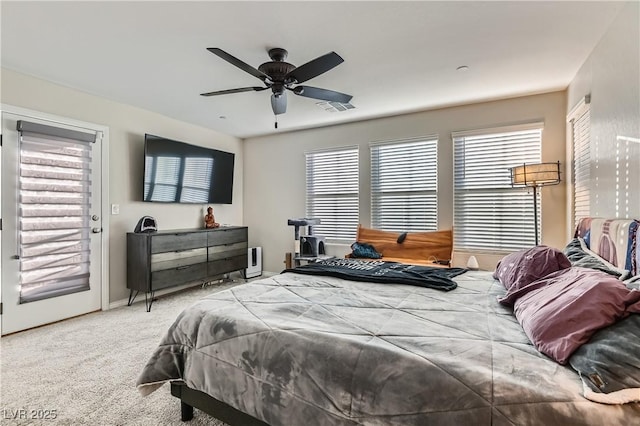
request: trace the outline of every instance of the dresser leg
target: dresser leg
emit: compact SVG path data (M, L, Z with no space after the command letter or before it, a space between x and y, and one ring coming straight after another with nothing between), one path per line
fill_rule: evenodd
M147 312L150 312L152 303L153 303L154 299L154 291L151 291L150 297L148 297L148 293L146 291L145 294L145 303Z
M137 296L139 292L139 291L136 290L134 295L133 292L134 290L132 289L131 288L128 302L128 306L131 306ZM132 297L133 295L133 299Z

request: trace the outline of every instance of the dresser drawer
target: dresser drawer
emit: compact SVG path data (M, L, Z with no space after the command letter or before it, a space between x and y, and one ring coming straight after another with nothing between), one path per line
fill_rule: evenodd
M207 262L207 248L203 248L157 253L151 255L151 272L167 269L171 269L183 266Z
M228 258L247 254L248 245L246 241L242 242L217 246L213 246L208 248L208 260L210 261Z
M151 273L151 290L155 291L157 290L174 286L193 281L204 280L207 275L207 263L198 263L200 264L186 265L174 268L157 271Z
M238 228L234 229L220 229L213 232L207 232L208 237L207 246L215 246L235 243L240 242L247 241L248 235L247 228Z
M208 262L207 265L208 275L218 275L243 269L247 267L248 256L245 250L244 255L242 255Z
M206 247L207 243L207 233L201 232L194 232L190 233L181 233L169 234L155 235L151 237L151 253L158 253L172 251L186 250L195 248Z

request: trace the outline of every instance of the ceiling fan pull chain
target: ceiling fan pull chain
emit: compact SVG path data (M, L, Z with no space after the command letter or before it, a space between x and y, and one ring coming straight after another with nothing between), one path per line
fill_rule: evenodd
M274 122L275 128L276 129L278 129L277 116L278 115L274 115L275 123Z

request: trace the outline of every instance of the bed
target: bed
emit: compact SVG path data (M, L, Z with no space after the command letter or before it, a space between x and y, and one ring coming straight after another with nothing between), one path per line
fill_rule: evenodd
M640 378L635 343L640 335L640 292L615 277L626 290L622 313L613 315L608 324L591 330L591 339L561 363L539 350L531 325L515 314L528 308L522 300L559 287L557 275L591 275L591 271L613 277L609 272L571 264L515 288L507 289L498 271L465 271L454 268L440 269L378 262L383 270L407 267L411 273L431 268L441 274L435 285L400 284L347 279L337 273L327 277L299 269L240 285L204 298L180 314L151 357L138 380L138 389L145 396L170 381L172 394L181 400L183 421L192 418L194 406L230 424L245 425L509 425L572 425L628 425L640 418ZM621 356L630 356L635 369L621 371L611 367L611 345L616 356L618 346L631 342ZM589 371L598 353L607 352L608 365L594 376ZM512 304L504 300L527 288L531 290ZM367 261L362 268L375 268L376 262ZM359 262L355 259L343 259L339 262ZM611 287L623 294L615 282ZM605 400L614 394L619 400ZM606 404L593 401L603 397Z

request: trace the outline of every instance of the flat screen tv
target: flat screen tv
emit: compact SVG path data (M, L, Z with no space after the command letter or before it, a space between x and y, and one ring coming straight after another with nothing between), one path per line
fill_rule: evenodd
M208 148L193 145L145 133L144 189L143 201L148 202L211 204L232 204L234 164L235 154Z

